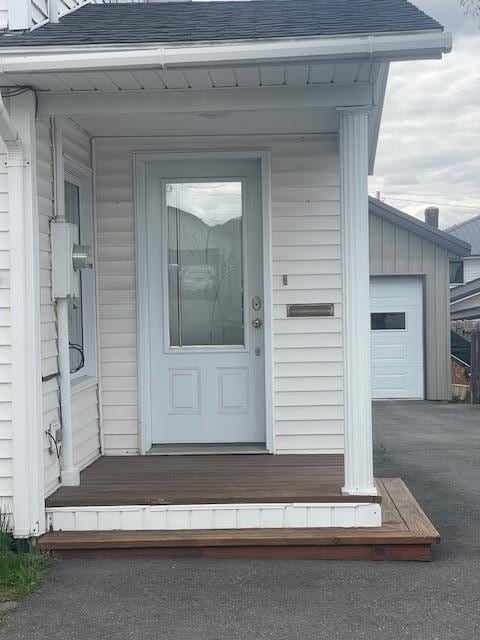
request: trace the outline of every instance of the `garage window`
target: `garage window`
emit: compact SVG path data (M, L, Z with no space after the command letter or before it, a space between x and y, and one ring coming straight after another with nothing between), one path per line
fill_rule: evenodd
M371 329L375 331L396 330L406 330L406 314L403 312L378 312L371 314Z
M464 268L463 261L452 260L450 263L450 284L464 284Z

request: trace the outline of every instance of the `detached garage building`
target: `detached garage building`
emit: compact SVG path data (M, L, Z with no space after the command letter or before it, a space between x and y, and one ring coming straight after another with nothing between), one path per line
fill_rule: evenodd
M450 349L449 268L450 259L470 254L470 244L438 229L438 209L427 209L425 223L374 198L369 198L370 224L371 321L372 327L372 390L374 398L425 398L431 400L445 400L450 398Z

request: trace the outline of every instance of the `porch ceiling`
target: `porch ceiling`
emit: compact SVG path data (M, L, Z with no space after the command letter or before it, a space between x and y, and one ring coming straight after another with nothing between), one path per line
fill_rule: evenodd
M358 62L328 63L231 66L222 66L205 68L165 69L148 68L125 70L110 70L54 72L39 72L34 75L26 73L2 73L2 84L15 86L27 85L39 91L67 92L72 91L110 91L108 92L171 89L206 89L226 87L297 86L331 84L375 83L382 63Z

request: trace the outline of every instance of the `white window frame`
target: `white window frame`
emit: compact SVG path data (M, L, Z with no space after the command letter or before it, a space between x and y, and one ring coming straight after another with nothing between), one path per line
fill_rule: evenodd
M83 367L71 375L71 379L73 390L77 390L81 386L97 383L96 305L95 269L96 264L93 269L82 269L81 285L82 289L82 315L83 331L84 363ZM81 232L80 243L90 246L94 252L93 196L92 171L86 167L65 159L64 180L77 186L79 190L79 212Z

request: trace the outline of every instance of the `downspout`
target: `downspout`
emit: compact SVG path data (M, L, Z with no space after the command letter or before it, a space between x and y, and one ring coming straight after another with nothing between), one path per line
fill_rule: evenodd
M31 365L32 352L36 350L36 345L32 343L30 331L32 319L29 312L32 301L29 290L28 273L28 262L33 256L24 256L29 250L26 240L28 233L25 211L27 206L26 191L26 171L31 169L25 151L25 146L0 94L0 135L7 150L8 197L9 203L11 266L10 264L12 371L12 397L13 485L13 498L14 536L18 538L27 538L43 532L43 524L40 520L43 509L43 481L41 487L35 486L41 478L34 476L35 471L30 451L38 445L36 438L32 436L32 430L38 427L36 420L38 405L35 397L24 397L34 392L35 376L41 376L41 372Z
M80 473L74 462L73 433L71 395L70 349L69 344L68 298L58 298L56 302L59 381L62 435L61 484L65 486L78 486L80 482ZM61 121L56 117L53 121L54 177L55 209L55 222L66 222L65 211L63 138Z

